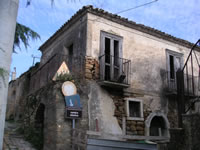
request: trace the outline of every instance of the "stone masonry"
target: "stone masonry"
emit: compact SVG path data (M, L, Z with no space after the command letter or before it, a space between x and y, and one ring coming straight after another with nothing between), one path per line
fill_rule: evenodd
M98 61L94 58L86 56L85 63L85 75L86 79L99 79L99 65Z

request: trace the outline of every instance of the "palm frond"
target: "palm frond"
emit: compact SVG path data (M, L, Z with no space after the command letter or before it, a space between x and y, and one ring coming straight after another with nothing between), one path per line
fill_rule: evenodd
M13 52L17 52L15 51L17 46L20 50L21 49L20 46L21 41L23 45L24 43L25 48L27 49L28 45L29 47L29 42L30 38L32 40L40 39L40 35L28 27L25 26L21 24L17 23L16 25L16 29L15 34L14 43Z

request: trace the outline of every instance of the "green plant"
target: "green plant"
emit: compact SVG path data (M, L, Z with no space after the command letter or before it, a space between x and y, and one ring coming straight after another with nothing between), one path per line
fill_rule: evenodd
M16 52L16 48L17 46L20 50L21 49L20 47L20 43L21 41L24 45L26 49L27 49L27 48L29 45L29 39L31 38L33 40L40 39L40 38L39 34L28 27L25 26L19 23L17 23L16 26L15 36L14 41L13 52Z
M66 73L62 73L58 75L57 74L56 81L70 81L74 80L73 76L70 74Z

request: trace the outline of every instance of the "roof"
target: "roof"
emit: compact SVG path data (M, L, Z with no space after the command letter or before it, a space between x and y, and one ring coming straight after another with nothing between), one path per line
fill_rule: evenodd
M137 24L136 22L128 20L127 18L124 18L115 14L110 13L102 9L94 8L92 7L94 6L88 5L90 6L85 6L81 9L74 15L51 36L44 44L39 47L40 50L42 50L55 40L58 36L72 25L76 22L77 18L78 19L87 13L91 13L93 14L104 18L128 27L151 35L156 37L162 39L178 44L191 49L194 44L188 41L175 37L164 32L158 30L141 24Z

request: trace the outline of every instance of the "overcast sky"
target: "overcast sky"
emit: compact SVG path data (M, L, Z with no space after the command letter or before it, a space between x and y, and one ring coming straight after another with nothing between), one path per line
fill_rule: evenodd
M30 46L27 50L22 46L21 50L22 51L18 50L18 54L13 54L11 68L11 72L15 66L17 69L17 78L21 74L26 71L32 66L33 60L32 55L39 57L42 55L38 50L39 46L43 43L53 34L74 14L85 5L92 5L95 7L101 8L112 13L115 13L147 3L151 2L151 0L85 0L54 0L54 4L51 8L51 0L32 0L30 6L26 7L26 0L20 0L20 4L19 8L17 21L22 24L26 25L35 31L41 36L41 40L33 41L30 42ZM152 27L172 35L176 37L184 39L194 43L200 38L200 0L158 0L158 1L145 6L122 13L119 14L119 15L141 24ZM35 59L38 61L40 59Z

